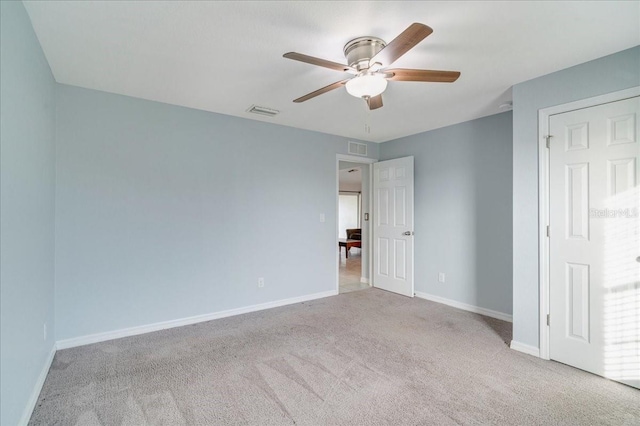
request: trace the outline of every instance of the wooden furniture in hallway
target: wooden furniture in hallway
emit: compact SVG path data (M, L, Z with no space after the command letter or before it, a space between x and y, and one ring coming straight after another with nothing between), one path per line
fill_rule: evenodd
M339 238L339 247L341 252L341 247L345 247L346 258L350 257L349 256L349 250L352 246L353 247L361 248L361 240L355 240L351 239Z

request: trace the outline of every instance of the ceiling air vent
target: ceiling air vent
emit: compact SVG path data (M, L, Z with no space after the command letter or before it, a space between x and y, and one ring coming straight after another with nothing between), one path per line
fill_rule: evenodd
M353 155L366 156L367 154L367 146L366 144L349 141L348 144L348 153Z
M246 110L247 112L272 117L277 115L280 111L270 108L254 105L253 105L248 109Z

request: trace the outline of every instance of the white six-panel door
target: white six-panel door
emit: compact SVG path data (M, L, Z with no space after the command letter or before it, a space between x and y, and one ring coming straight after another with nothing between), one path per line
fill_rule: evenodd
M550 358L636 387L640 386L640 262L640 219L637 214L640 203L638 180L639 171L640 97L620 101L551 116L549 120L550 135L550 234L549 238L550 256Z
M373 190L374 221L373 234L374 249L373 260L373 286L410 297L414 297L413 265L414 183L413 173L414 165L414 157L402 158L374 163Z

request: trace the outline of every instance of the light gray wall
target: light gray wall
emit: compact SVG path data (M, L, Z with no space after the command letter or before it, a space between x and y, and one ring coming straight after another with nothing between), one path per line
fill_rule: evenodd
M59 84L57 94L56 277L57 337L63 339L203 314L327 291L335 290L337 249L335 245L336 213L336 153L347 154L347 142L344 138L73 87ZM378 145L369 143L369 153L378 156ZM265 277L265 288L257 288L257 277ZM326 223L318 221L321 213L326 214Z
M513 145L513 255L514 311L513 340L539 348L539 325L538 223L538 110L544 108L604 94L640 85L640 46L519 84L513 87Z
M1 1L0 6L0 154L1 158L0 261L0 368L1 386L0 425L18 424L54 344L54 222L55 148L55 84L49 68L22 3ZM46 322L48 329L48 336L45 342L43 329Z
M417 291L508 314L512 313L512 235L511 231L512 211L512 113L506 112L392 141L381 144L380 159L384 160L413 155L415 160L415 286ZM446 272L446 283L438 283L438 272Z

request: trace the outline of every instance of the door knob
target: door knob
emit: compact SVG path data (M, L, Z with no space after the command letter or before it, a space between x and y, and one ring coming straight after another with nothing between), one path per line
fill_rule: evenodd
M640 263L640 257L639 255L636 259L637 262Z
M407 231L402 234L405 236L409 236L413 235L413 232L411 231Z

